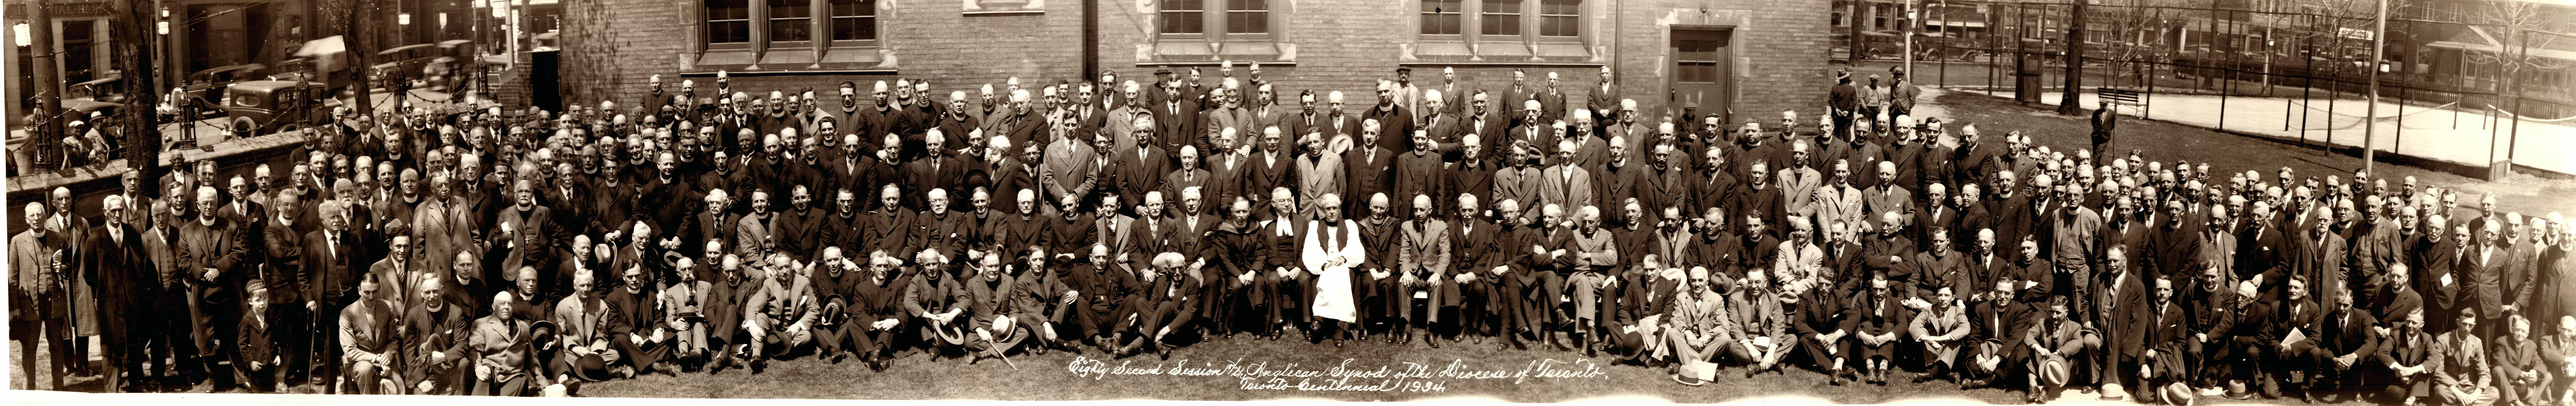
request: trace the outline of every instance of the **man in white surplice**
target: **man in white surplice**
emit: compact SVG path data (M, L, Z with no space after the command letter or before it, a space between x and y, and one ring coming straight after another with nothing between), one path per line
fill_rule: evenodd
M1317 217L1309 222L1302 256L1307 269L1315 275L1316 292L1312 309L1314 317L1337 320L1342 328L1337 329L1336 339L1350 335L1349 324L1357 321L1356 304L1353 298L1351 269L1366 260L1357 224L1341 217L1341 199L1336 194L1324 194L1318 198Z

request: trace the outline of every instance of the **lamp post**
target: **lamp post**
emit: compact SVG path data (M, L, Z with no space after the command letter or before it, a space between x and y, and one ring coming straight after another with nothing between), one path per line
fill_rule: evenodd
M1904 51L1903 62L1905 72L1910 74L1915 72L1914 68L1915 56L1914 37L1917 30L1923 23L1921 12L1915 8L1915 0L1908 0L1904 3L1905 11L1905 28L1903 32L1903 47Z
M2377 0L2372 43L2370 67L2368 72L2369 92L2369 103L2366 108L2365 121L2365 139L2362 145L2365 173L2370 172L2375 162L2375 131L2377 120L2376 113L2380 99L2379 88L2379 75L2389 68L2383 61L2383 54L2385 43L2387 12L2387 0ZM2330 142L2327 150L2331 150Z

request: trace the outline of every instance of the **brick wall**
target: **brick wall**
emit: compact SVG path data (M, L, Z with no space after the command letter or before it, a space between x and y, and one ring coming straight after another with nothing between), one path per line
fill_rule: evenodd
M641 99L649 93L645 84L651 75L661 74L676 87L679 58L687 45L686 36L695 26L693 22L685 21L682 7L690 7L703 3L689 0L588 0L564 2L564 21L560 42L565 50L561 52L563 99L567 104L595 105L604 98L627 104ZM545 89L531 89L537 92L549 91Z
M1732 27L1739 113L1788 109L1811 111L1821 108L1827 81L1828 4L1804 0L1591 0L1586 6L1592 61L1458 65L1462 89L1482 88L1498 93L1508 88L1511 70L1527 69L1535 86L1547 71L1565 78L1559 89L1578 102L1588 97L1600 65L1611 63L1621 76L1617 91L1650 112L1664 111L1672 25ZM900 2L880 15L882 45L895 60L893 72L788 73L735 71L735 90L757 92L813 87L824 93L844 80L868 83L897 76L930 80L935 95L1017 77L1030 84L1076 79L1080 68L1080 1L1048 0L1042 13L966 14L957 0ZM1272 0L1273 11L1281 16L1273 27L1282 55L1263 72L1290 104L1298 90L1345 91L1350 109L1374 103L1373 83L1402 65L1415 67L1417 85L1438 86L1440 62L1406 62L1406 50L1414 41L1416 2L1364 0ZM567 3L565 67L568 101L593 103L604 95L627 103L642 96L647 76L657 73L676 83L698 26L686 20L698 3L684 0L593 0ZM1127 0L1101 0L1098 5L1100 68L1120 73L1123 79L1149 79L1152 71L1202 66L1211 80L1216 74L1212 61L1139 54L1153 46L1154 4ZM1716 106L1702 106L1702 113L1720 111Z

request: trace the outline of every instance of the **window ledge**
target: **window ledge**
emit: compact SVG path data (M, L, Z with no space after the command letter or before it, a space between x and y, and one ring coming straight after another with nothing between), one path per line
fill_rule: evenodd
M974 11L964 11L961 15L968 16L1009 16L1032 15L1043 15L1046 10L978 10Z
M1597 67L1605 65L1600 62L1554 61L1539 60L1533 61L1457 61L1435 60L1420 60L1418 61L1403 61L1398 63L1399 66L1411 66L1415 67L1430 66L1471 66L1494 67Z
M771 49L764 53L757 64L750 68L750 70L788 69L795 69L815 67L816 53L809 46L800 48Z
M1590 58L1593 54L1589 46L1578 43L1540 43L1535 47L1534 56L1545 58L1565 58L1569 57Z
M893 58L880 48L868 47L843 47L829 48L818 54L808 46L803 48L771 49L764 53L755 53L747 49L725 49L709 50L697 55L695 61L687 67L692 71L730 71L738 75L789 74L802 72L845 71L889 71L895 68Z
M1578 43L1539 43L1534 45L1516 41L1485 41L1472 43L1452 41L1418 41L1401 45L1403 54L1399 64L1426 64L1505 65L1598 66L1605 62L1595 47Z
M1149 42L1137 45L1138 66L1183 66L1203 64L1218 64L1223 61L1246 62L1257 62L1267 64L1293 64L1296 57L1296 44L1268 41L1209 42L1202 40L1181 39Z

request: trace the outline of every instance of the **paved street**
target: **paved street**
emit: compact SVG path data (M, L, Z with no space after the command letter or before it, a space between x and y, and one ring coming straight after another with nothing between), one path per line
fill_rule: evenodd
M2382 101L2378 111L2375 150L2485 168L2492 159L2505 159L2509 152L2514 164L2565 174L2576 174L2576 128L2568 117L2524 117L2519 124L2519 139L2513 139L2515 124L2508 115L2488 114L2484 106L2450 106L2440 109ZM2150 108L2121 107L2123 114L2146 114L2146 118L2317 144L2331 142L2339 148L2356 148L2365 140L2364 122L2368 100L2320 99L2304 103L2296 99L2244 97L2227 97L2223 104L2219 96L2159 94L2150 96ZM2082 106L2097 106L2097 94L2079 94ZM2060 92L2043 93L2042 102L2053 106L2060 98ZM1997 97L2010 97L2006 91Z

